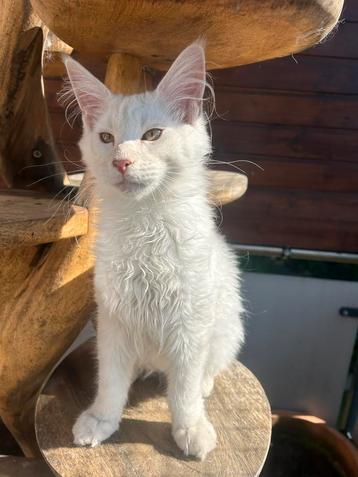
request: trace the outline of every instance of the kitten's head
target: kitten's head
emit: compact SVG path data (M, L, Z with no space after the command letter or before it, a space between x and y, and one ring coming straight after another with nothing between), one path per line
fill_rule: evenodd
M192 182L201 171L201 165L210 150L210 142L202 112L203 95L206 83L204 50L200 44L194 43L185 49L179 56L154 91L141 94L125 96L111 93L105 86L76 61L68 57L65 61L72 91L81 110L83 122L83 136L80 143L84 161L94 176L99 187L104 191L109 191L134 198L139 200L156 191L164 192L178 189L178 184Z

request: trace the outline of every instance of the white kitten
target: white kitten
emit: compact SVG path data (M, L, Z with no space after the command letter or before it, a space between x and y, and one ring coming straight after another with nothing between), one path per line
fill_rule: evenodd
M141 368L159 370L166 374L168 381L168 398L172 419L172 432L177 445L187 454L203 459L216 445L216 434L206 415L203 398L212 391L214 376L233 361L243 341L243 329L240 316L243 310L239 294L239 282L235 257L215 227L213 210L208 202L205 160L212 149L202 110L203 93L205 86L205 60L203 48L195 42L181 53L155 91L131 96L114 95L85 69L71 58L65 60L69 78L83 117L83 135L80 145L84 160L95 179L95 191L99 199L100 211L96 248L95 285L98 308L98 333L97 338L99 369L97 397L89 409L82 413L73 428L74 442L80 445L97 445L117 430L131 383Z

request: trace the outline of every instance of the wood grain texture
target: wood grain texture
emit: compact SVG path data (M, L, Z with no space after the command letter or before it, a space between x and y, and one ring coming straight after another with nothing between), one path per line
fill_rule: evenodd
M36 442L34 438L33 413L36 395L45 377L75 338L86 322L92 306L92 264L88 257L90 253L81 240L73 238L60 240L54 244L1 250L0 259L0 280L2 284L0 295L0 414L5 424L16 439L27 456L37 455Z
M343 0L311 0L303 2L296 0L263 0L259 2L247 0L238 4L229 0L218 2L193 0L180 2L171 0L151 1L136 0L129 2L122 0L96 1L84 1L32 0L32 4L36 12L55 34L68 44L81 51L106 55L118 52L126 53L143 58L145 64L167 66L181 50L198 37L205 35L207 42L207 59L209 68L220 68L254 62L274 57L284 56L304 49L316 43L326 36L338 20L343 4Z
M272 91L233 87L222 87L217 90L215 97L216 101L216 108L218 115L228 121L236 121L248 123L256 123L277 125L308 126L331 128L337 128L358 129L358 118L356 112L358 108L358 95L347 95L335 94L325 95L314 93L303 93L291 91Z
M143 69L143 66L139 58L123 53L117 53L111 55L109 59L105 78L105 82L107 85L111 85L111 91L114 93L120 93L126 95L141 93L141 92L152 89L149 78Z
M104 443L96 448L79 448L72 444L72 427L76 417L92 400L95 388L95 374L94 345L90 341L73 353L56 369L39 396L36 411L36 433L40 448L49 465L60 477L163 476L173 477L190 475L252 477L259 475L269 447L271 431L271 419L270 408L264 392L256 378L239 362L216 379L214 392L207 400L208 414L218 434L218 447L202 462L189 458L184 458L171 436L169 412L165 396L165 383L152 377L144 381L137 381L132 387L128 405L124 412L120 430Z
M88 212L85 208L73 205L68 202L54 199L39 193L15 190L0 191L0 248L14 248L22 246L28 246L52 242L61 239L79 236L86 234L88 230Z
M32 11L29 1L25 0L2 0L0 11L0 38L1 42L0 57L0 180L7 186L20 188L29 187L35 189L57 191L62 187L65 176L65 172L57 156L51 131L48 126L48 118L46 106L42 91L41 76L43 33L40 20ZM41 163L42 167L32 167ZM44 179L37 182L40 178Z

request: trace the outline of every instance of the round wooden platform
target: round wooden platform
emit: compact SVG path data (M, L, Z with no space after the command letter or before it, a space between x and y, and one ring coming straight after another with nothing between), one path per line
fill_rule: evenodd
M47 26L62 40L75 49L93 54L108 55L120 52L127 53L142 58L145 64L164 68L170 64L180 51L199 37L204 37L207 41L206 55L208 69L214 69L240 65L291 54L309 47L318 42L328 34L337 22L343 6L343 0L245 0L238 2L227 0L216 1L210 0L130 0L31 0L34 9Z
M134 383L119 431L101 445L94 448L75 447L72 443L72 427L77 415L92 401L95 387L95 355L93 342L87 342L66 358L54 372L45 386L38 400L36 411L36 431L38 443L47 462L55 473L63 477L129 477L178 476L187 477L192 475L250 477L258 476L264 463L269 448L271 433L271 416L269 404L261 386L252 373L239 363L216 379L214 392L207 400L207 413L218 434L218 446L203 462L184 457L171 437L170 420L165 393L165 384L155 377Z

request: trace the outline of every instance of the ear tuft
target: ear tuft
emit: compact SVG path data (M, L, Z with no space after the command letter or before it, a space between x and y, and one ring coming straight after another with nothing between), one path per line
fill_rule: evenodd
M76 61L67 55L62 56L68 75L68 80L65 84L65 86L60 98L60 102L68 107L66 109L66 115L69 108L72 109L73 104L77 102L82 113L83 123L91 129L95 122L104 111L108 100L111 94L104 84L102 83L85 68ZM76 112L69 115L76 116Z
M171 110L179 119L191 124L200 116L202 109L203 96L206 84L205 61L205 55L202 41L193 43L181 52L157 87L157 93L169 103Z

